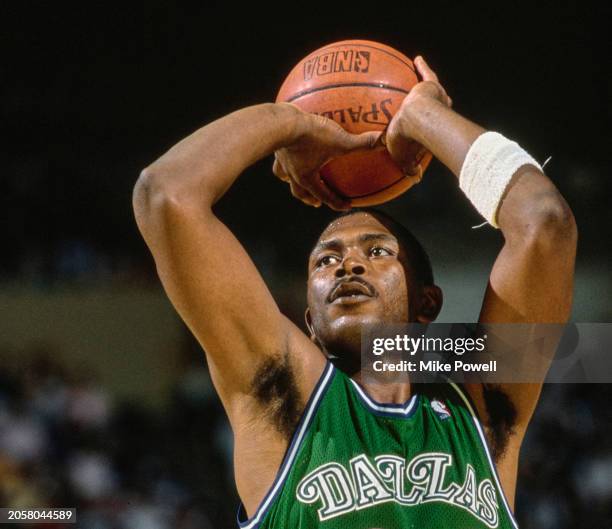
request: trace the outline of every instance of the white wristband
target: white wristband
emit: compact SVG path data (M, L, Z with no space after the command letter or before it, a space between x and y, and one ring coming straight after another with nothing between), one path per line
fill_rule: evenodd
M459 183L461 188L476 208L491 225L497 228L497 214L500 203L506 189L514 173L523 166L529 164L535 166L541 171L540 165L523 149L516 143L495 132L485 132L474 141L467 154L460 172Z

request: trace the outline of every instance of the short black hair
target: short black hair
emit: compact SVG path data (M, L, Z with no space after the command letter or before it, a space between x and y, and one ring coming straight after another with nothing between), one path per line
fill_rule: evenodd
M409 265L415 278L425 286L430 285L434 285L434 278L430 258L422 245L412 232L390 215L382 211L369 207L355 208L337 215L328 225L340 218L350 216L361 213L368 213L375 217L385 225L398 240L401 247L403 247L409 259Z

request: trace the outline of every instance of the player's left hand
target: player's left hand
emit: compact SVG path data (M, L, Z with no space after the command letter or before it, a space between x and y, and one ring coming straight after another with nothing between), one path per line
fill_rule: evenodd
M413 112L423 100L433 100L448 107L452 107L452 101L439 81L435 72L431 69L422 56L417 56L414 61L417 71L422 80L413 87L402 103L400 108L391 121L384 137L384 141L390 153L394 159L402 168L406 175L420 175L420 165L426 157L431 157L431 153L414 139L415 135L411 129Z

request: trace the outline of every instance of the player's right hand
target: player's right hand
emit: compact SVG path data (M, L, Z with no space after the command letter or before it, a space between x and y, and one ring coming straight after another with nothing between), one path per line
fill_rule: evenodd
M276 176L290 185L292 194L306 204L317 207L323 203L335 210L350 210L350 201L336 193L320 178L319 169L331 159L354 150L373 148L380 136L380 132L370 132L357 135L348 133L336 122L323 116L303 112L294 105L289 105L295 109L296 124L294 138L290 144L276 151L273 171Z
M427 158L431 159L432 154L413 138L416 136L413 123L418 121L413 118L414 108L418 108L418 101L424 99L434 100L448 107L452 107L452 101L439 81L437 75L430 67L422 56L416 56L414 64L421 79L410 91L403 101L401 107L389 124L384 138L386 146L394 160L402 167L406 175L422 175L422 162Z

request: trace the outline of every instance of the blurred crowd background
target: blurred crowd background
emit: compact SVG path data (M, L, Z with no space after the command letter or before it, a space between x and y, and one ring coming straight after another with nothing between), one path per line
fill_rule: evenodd
M334 40L362 37L387 43L412 56L421 52L438 72L459 112L522 143L540 162L552 155L547 170L574 210L580 233L573 322L611 322L611 262L610 78L606 39L611 7L590 7L577 2L463 5L434 1L423 5L303 5L301 14L253 5L237 7L214 2L188 9L154 0L122 9L84 4L72 10L22 4L6 7L2 40L8 55L0 88L0 116L8 137L3 146L0 247L0 507L53 506L78 507L78 526L90 529L233 528L237 500L232 475L230 430L211 383L201 349L189 335L162 293L150 255L137 233L131 210L131 190L140 170L178 140L200 126L237 108L273 99L286 73L305 53ZM547 385L522 450L516 511L521 528L609 527L612 514L612 387L600 384L564 385ZM412 229L430 253L436 277L446 296L440 322L475 321L491 266L503 239L491 228L471 229L482 222L457 188L453 175L434 162L418 187L383 208ZM270 159L251 167L218 205L217 212L247 248L285 313L302 326L308 251L331 213L300 205L272 175Z

